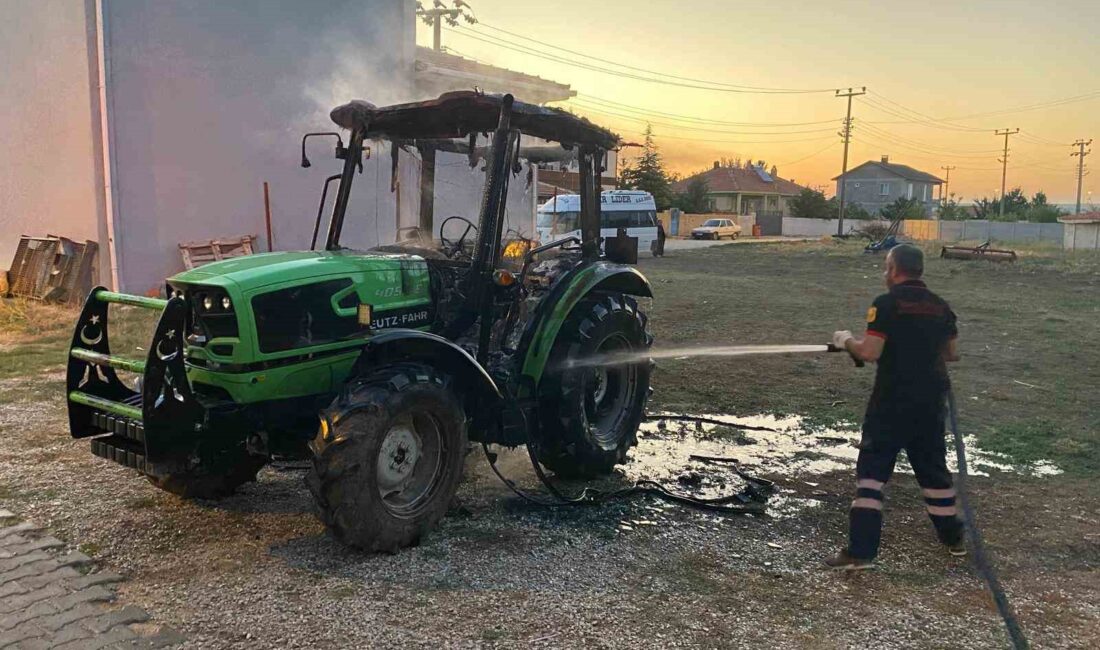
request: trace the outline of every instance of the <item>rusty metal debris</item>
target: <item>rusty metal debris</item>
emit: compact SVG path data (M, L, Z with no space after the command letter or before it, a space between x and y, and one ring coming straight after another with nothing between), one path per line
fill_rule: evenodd
M14 296L59 303L79 304L93 284L98 244L90 240L82 243L63 237L48 235L44 237L22 236L9 272L10 293Z

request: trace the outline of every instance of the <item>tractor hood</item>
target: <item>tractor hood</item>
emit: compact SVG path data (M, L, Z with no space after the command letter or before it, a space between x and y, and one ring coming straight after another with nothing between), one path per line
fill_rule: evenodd
M297 280L335 275L344 275L374 272L394 271L412 266L420 267L424 265L423 259L413 255L359 252L355 251L304 251L300 252L280 252L252 255L214 262L178 274L168 279L172 282L220 286L234 283L243 293L273 284L291 284Z

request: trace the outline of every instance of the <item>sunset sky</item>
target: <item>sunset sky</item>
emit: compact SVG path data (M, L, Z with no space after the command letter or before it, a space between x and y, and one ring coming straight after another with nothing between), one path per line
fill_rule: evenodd
M943 177L942 166L953 165L950 190L965 201L999 192L1001 173L998 157L1003 141L993 130L1021 128L1021 135L1010 137L1008 187L1020 186L1029 194L1042 189L1052 202L1072 203L1076 190L1076 162L1069 144L1079 138L1099 140L1086 163L1100 161L1100 1L1052 0L1041 2L974 0L792 2L569 0L536 3L511 0L468 0L482 24L444 32L443 43L454 53L571 85L579 97L563 105L619 132L627 140L638 140L646 121L651 122L661 151L672 170L685 174L707 167L718 157L763 159L778 166L780 175L807 186L826 185L840 172L842 145L838 136L846 101L834 97L833 89L866 86L869 94L853 101L854 130L848 168L882 155ZM826 92L767 94L696 89L628 78L656 73L730 85ZM610 74L547 58L586 60L568 50L601 59L586 64L619 72ZM1100 202L1100 174L1085 176L1085 199ZM431 45L430 29L420 24L417 42ZM539 54L508 49L504 41ZM1048 105L1084 95L1086 99Z

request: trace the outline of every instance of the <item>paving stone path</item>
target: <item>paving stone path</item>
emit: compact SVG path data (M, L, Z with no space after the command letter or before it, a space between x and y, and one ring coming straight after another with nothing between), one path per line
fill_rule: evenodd
M63 553L64 543L46 534L32 523L18 522L11 511L0 510L0 650L54 648L60 649L137 648L176 648L185 642L178 633L151 622L149 614L139 607L116 604L113 584L122 580L122 576L108 572L87 573L92 559L80 552Z

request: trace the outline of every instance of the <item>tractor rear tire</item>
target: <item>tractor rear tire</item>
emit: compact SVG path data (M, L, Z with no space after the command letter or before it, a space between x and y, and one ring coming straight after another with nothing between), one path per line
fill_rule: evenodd
M267 462L268 458L249 454L243 448L238 451L227 452L228 457L219 460L219 466L226 469L214 471L209 467L201 465L191 469L160 476L147 476L148 480L157 487L161 489L184 498L207 499L216 499L229 496L239 487L245 483L255 481L257 473Z
M325 414L332 427L327 432L324 425L310 446L313 453L313 467L306 481L315 499L321 519L339 542L370 552L394 552L414 544L444 516L458 487L467 445L466 418L460 397L454 388L451 378L426 364L408 362L381 367L350 383Z
M618 293L593 292L574 307L559 333L549 357L558 365L549 369L540 389L540 432L533 442L535 454L539 462L560 476L568 478L592 478L610 473L615 465L625 462L628 450L637 443L636 433L645 409L652 365L648 357L636 363L597 367L570 367L569 361L588 359L596 355L645 354L654 339L646 329L647 319L634 298Z

